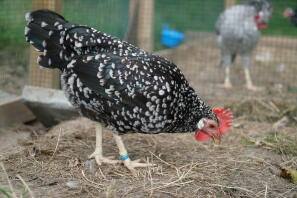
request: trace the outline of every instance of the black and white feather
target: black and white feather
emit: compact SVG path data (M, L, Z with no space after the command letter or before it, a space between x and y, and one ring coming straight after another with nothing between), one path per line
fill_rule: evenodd
M216 120L211 108L199 98L176 65L162 57L151 54L115 37L106 34L86 26L73 24L67 21L61 16L49 10L38 10L26 15L27 24L25 28L26 40L43 53L38 59L39 65L49 68L59 68L62 72L61 78L63 90L70 101L83 115L93 120L103 123L121 134L128 132L152 133L169 132L191 132L198 129L197 124L202 117L207 117Z

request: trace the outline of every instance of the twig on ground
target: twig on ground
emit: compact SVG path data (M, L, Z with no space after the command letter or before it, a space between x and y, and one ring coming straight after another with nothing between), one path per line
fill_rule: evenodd
M265 188L265 192L264 197L267 198L268 188L267 184L266 182Z
M27 190L31 198L34 198L34 194L33 193L29 187L28 185L18 173L16 176L19 180L20 178L20 180L23 184Z
M151 155L152 155L158 159L165 164L176 169L177 169L177 167L163 160L159 157L150 151L149 151Z
M217 184L209 184L212 186L224 188L233 189L239 190L250 193L254 195L256 195L253 191L240 187L232 186L228 186Z
M84 179L91 184L92 184L92 186L96 188L101 189L99 186L103 186L103 184L100 184L92 181L86 177L84 171L83 170L81 171Z
M57 140L57 141L54 152L53 153L53 154L49 160L49 162L52 160L58 148L58 147L60 140L61 133L62 129L60 128L59 134Z
M12 184L10 180L4 165L1 161L0 163L1 167L3 170L6 176L9 187L11 191L12 196L13 198L17 198L17 196L14 189Z

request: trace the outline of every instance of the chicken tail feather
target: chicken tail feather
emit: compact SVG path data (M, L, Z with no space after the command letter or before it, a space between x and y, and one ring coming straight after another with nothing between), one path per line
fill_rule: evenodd
M28 22L25 28L24 34L25 34L26 41L33 45L37 50L44 53L38 57L37 61L39 65L44 67L51 68L62 68L66 66L68 62L69 55L63 48L64 37L66 30L73 25L69 23L62 16L56 13L49 10L38 10L26 14L26 21Z

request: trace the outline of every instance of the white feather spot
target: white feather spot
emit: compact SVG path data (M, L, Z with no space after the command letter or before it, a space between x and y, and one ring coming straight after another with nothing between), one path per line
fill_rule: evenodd
M46 22L42 21L41 23L41 27L46 27L48 24Z
M25 27L24 34L27 35L30 30L30 27L29 29L26 25Z
M33 19L31 15L31 12L29 12L25 14L25 17L26 21L30 22L30 21L34 20Z
M50 33L47 35L51 36L54 32L52 30L48 32Z
M75 44L75 46L80 48L81 46L82 48L82 43L80 43L76 41Z
M45 48L47 45L46 41L45 40L42 42L42 46Z
M48 60L48 65L51 66L52 62L50 58Z
M59 55L60 59L63 59L63 53L62 49L59 53Z
M93 59L93 56L88 56L87 59L87 61L89 61Z
M72 60L67 66L68 69L69 67L69 69L74 67L74 65L76 62L76 60Z
M161 96L165 94L165 93L163 90L159 90L159 95Z
M61 24L59 25L58 26L58 30L62 30L63 29L63 25Z
M116 78L114 75L114 71L112 70L110 70L109 73L110 77L114 79Z

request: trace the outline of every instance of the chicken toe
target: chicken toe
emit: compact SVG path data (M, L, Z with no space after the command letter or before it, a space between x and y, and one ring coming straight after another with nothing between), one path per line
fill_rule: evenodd
M123 162L119 160L114 160L114 157L112 156L104 157L100 152L96 152L96 149L95 152L90 155L89 158L89 159L94 158L96 162L98 165L102 165L102 163L111 164L118 164Z

